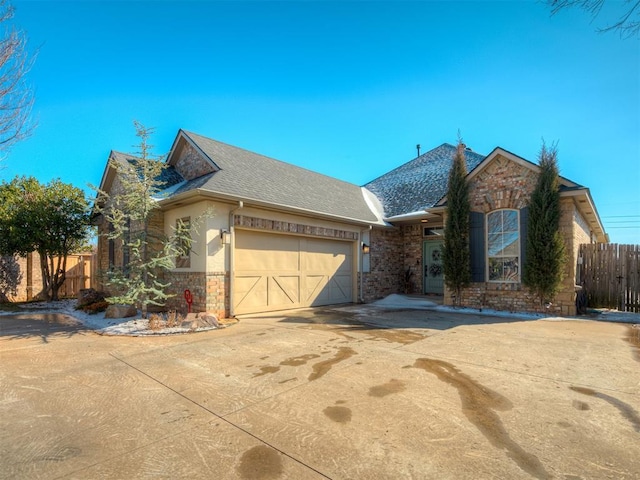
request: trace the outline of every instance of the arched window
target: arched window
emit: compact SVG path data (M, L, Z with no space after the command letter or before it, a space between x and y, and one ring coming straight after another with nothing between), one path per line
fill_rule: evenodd
M520 230L519 211L506 209L504 210L497 210L487 214L487 268L488 282L519 282L521 269Z

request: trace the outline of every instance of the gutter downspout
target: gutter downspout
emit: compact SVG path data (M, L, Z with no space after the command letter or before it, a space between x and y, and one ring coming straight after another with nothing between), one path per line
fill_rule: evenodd
M234 310L234 276L235 237L234 218L236 212L244 207L243 201L239 201L238 206L229 212L229 229L231 240L230 238L229 251L229 315L232 319L235 315Z
M359 233L359 243L358 248L359 252L358 257L359 264L360 264L358 269L360 278L359 293L359 302L364 304L363 291L363 284L364 276L363 278L364 262L364 255L362 247L363 243L363 233L368 231L371 232L372 230L372 225L369 225L368 229L362 230Z

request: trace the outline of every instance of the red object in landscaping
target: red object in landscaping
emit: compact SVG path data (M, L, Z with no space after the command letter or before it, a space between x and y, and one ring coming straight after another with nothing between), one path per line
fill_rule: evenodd
M187 303L188 307L188 313L191 313L191 306L193 302L193 298L191 293L190 290L186 289L184 292L184 297Z

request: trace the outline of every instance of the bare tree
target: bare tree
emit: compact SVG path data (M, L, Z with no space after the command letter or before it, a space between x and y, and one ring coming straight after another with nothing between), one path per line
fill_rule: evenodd
M623 12L613 23L603 28L598 29L599 32L618 31L622 37L628 38L640 34L640 0L625 0L624 2L618 1L614 3L616 8L624 5ZM607 0L546 0L547 5L551 6L551 14L554 15L562 10L572 7L578 7L589 13L593 20L600 15Z
M33 92L26 82L26 75L30 69L35 57L30 57L26 49L26 36L23 32L12 27L9 23L14 14L14 8L5 0L0 0L0 25L4 28L0 42L0 151L6 152L17 142L25 138L32 132L34 125L31 121L31 113L34 102Z

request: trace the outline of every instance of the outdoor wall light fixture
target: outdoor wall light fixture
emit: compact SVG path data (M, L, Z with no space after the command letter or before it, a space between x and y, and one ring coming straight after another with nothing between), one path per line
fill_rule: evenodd
M222 245L226 245L230 244L231 239L231 235L229 231L224 229L221 229L220 234L221 243Z
M362 243L362 253L365 255L370 253L370 246L363 242Z

